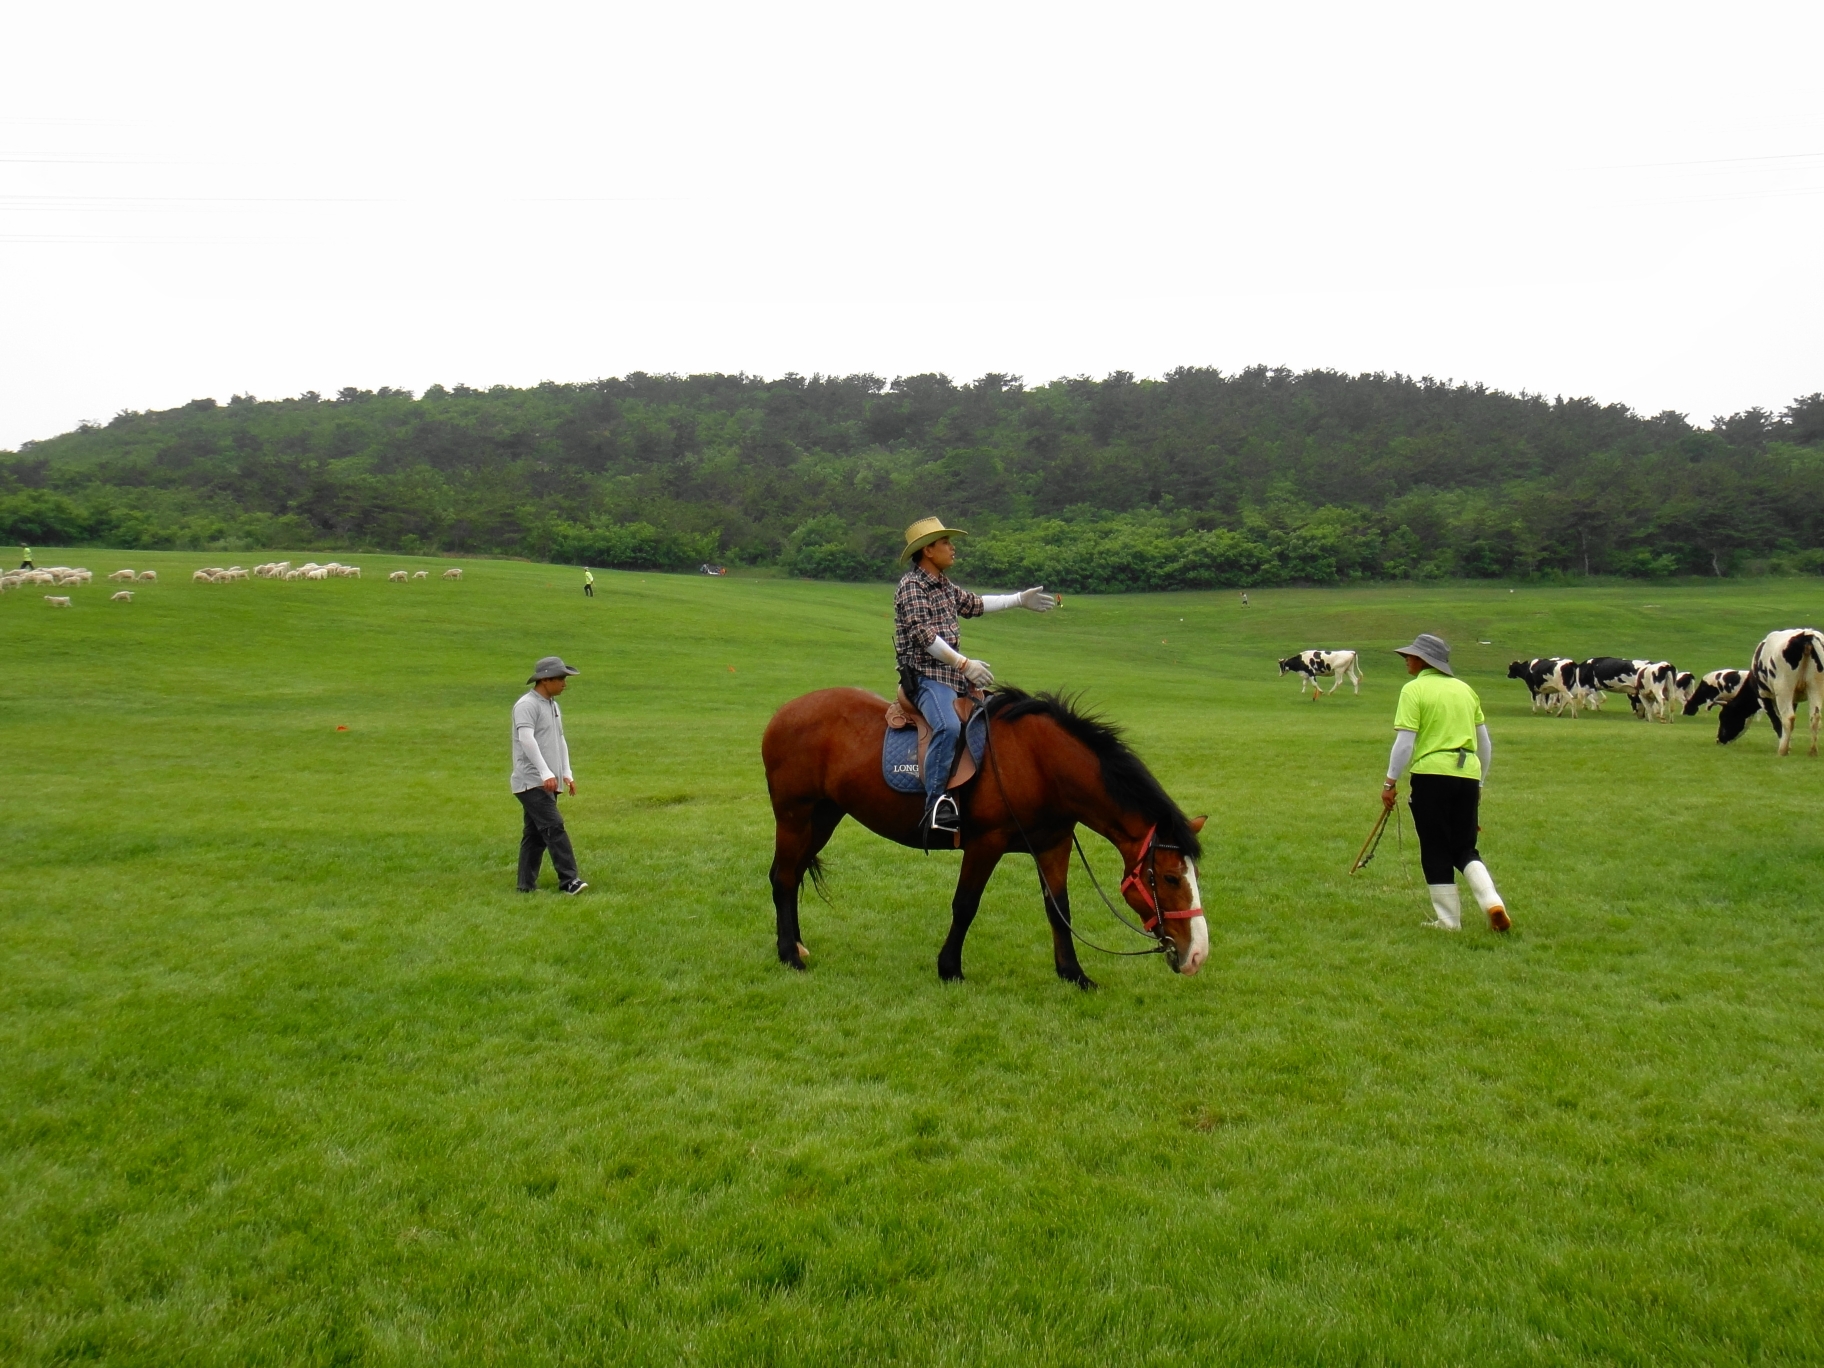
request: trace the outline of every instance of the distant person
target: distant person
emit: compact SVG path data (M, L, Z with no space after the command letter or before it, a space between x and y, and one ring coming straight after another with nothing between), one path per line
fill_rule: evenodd
M20 569L35 569L32 550L29 546L21 545L22 560Z
M594 598L594 577L590 569L585 568L583 591L586 597L590 598Z
M1249 605L1249 596L1245 591L1240 594L1240 600L1241 606L1245 607Z
M957 557L953 538L968 534L945 527L942 520L933 516L910 525L899 560L914 562L899 583L895 598L895 648L902 692L917 706L933 729L923 765L926 794L925 828L949 833L960 829L960 812L946 790L962 726L955 707L958 696L994 683L988 663L964 657L959 651L959 619L1017 606L1044 613L1057 606L1058 599L1038 586L1019 593L980 596L956 586L945 574Z
M1402 688L1394 722L1396 734L1382 791L1383 806L1391 809L1397 800L1398 777L1411 766L1410 808L1435 919L1427 925L1452 931L1460 929L1460 901L1453 870L1461 870L1494 931L1506 932L1512 924L1477 847L1480 793L1492 765L1492 744L1477 693L1451 673L1448 644L1433 634L1420 634L1410 646L1399 649L1413 678Z
M588 886L579 876L571 842L557 806L560 781L572 797L576 791L557 697L567 686L567 678L580 673L555 655L538 661L528 682L532 687L514 704L512 720L512 789L525 811L518 866L518 890L523 893L535 892L545 851L549 851L562 893L578 894Z

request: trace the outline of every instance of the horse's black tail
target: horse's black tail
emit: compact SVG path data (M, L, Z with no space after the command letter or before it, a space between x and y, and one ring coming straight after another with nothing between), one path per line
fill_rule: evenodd
M806 872L817 895L827 904L831 903L827 888L826 875L820 855L812 857Z

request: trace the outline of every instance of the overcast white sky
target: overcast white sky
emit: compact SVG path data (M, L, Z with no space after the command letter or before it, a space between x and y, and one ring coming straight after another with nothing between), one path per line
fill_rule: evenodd
M133 408L170 407L200 396L585 379L634 371L1014 372L1035 383L1066 374L1255 364L1401 371L1683 411L1698 420L1824 388L1823 4L1640 5L814 4L142 3L7 6L0 20L0 449Z

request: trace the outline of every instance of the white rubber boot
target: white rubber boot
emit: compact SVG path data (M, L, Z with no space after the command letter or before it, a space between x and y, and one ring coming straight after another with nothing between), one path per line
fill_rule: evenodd
M1440 929L1460 930L1460 900L1458 891L1454 883L1427 886L1435 916L1434 920L1426 925Z
M1502 933L1511 928L1511 922L1505 910L1503 902L1485 865L1480 861L1473 861L1464 867L1464 875L1477 902L1488 917L1491 928Z

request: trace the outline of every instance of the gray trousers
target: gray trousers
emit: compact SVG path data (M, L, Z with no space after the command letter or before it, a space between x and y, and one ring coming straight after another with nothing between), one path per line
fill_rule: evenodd
M541 787L521 791L515 794L524 809L524 820L518 865L518 889L527 892L536 889L544 852L548 849L560 884L580 878L571 842L558 808L557 796Z

